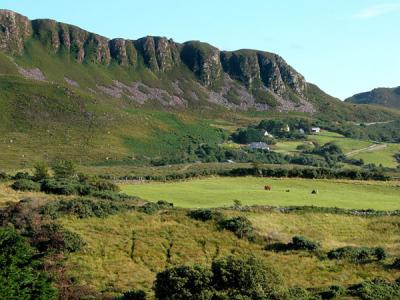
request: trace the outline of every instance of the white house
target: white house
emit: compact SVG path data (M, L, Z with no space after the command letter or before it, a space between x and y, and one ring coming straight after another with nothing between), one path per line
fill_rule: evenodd
M264 137L272 137L270 138L274 137L269 133L267 133L269 132L265 130L264 133Z
M311 132L315 134L320 133L321 129L318 127L312 127L311 130Z

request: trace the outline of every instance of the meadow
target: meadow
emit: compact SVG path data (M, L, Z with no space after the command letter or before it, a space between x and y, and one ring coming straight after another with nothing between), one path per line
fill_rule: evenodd
M385 167L395 168L399 164L394 157L395 154L400 153L400 144L388 143L375 143L371 141L354 139L352 138L347 138L337 133L322 130L320 134L310 135L307 137L307 141L278 141L278 143L272 147L273 150L278 152L290 154L298 153L297 146L303 144L308 141L314 141L321 145L332 142L336 143L348 157L364 160L365 164L373 163L377 165L381 164Z
M233 205L234 201L239 200L243 205L296 206L312 205L323 207L337 207L351 209L400 210L400 186L398 182L386 182L335 180L280 179L274 178L266 178L244 177L239 178L221 177L214 177L180 182L166 183L155 182L142 184L126 185L121 185L122 191L130 195L135 195L151 201L166 200L173 203L179 207L191 208L196 207L221 207ZM272 191L264 191L264 185L272 185ZM312 190L317 190L319 194L312 194Z
M209 264L214 258L231 254L238 255L251 254L271 265L282 275L286 286L319 287L353 284L370 278L379 277L394 280L400 275L399 271L383 268L380 263L355 264L344 261L335 261L323 259L306 252L298 252L278 253L264 250L263 245L252 243L242 239L237 239L230 231L217 231L214 222L202 222L192 220L186 216L187 210L176 209L161 212L153 215L134 212L101 218L80 219L72 218L65 218L60 221L68 229L79 234L88 243L84 251L72 254L68 257L67 264L69 270L78 283L85 284L105 294L111 294L132 289L143 289L151 295L152 283L157 272L174 265ZM316 213L284 213L268 212L245 213L252 223L256 231L271 242L281 241L288 242L292 236L300 234L321 242L324 251L337 247L348 245L359 246L383 246L389 254L388 263L396 256L400 255L400 250L398 242L400 217L363 217ZM238 215L237 211L227 211L222 212L228 215Z

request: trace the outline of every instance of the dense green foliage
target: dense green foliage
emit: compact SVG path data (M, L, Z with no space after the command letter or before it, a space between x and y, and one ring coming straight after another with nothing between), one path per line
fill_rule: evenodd
M115 214L133 209L133 206L130 205L123 202L110 201L106 200L99 200L80 198L75 199L54 201L48 203L41 208L41 214L49 216L53 218L58 218L65 215L71 215L75 216L79 218L100 217L105 217L109 215Z
M27 179L19 179L15 181L11 186L14 190L21 191L31 191L36 192L40 191L41 187L40 183Z
M373 279L375 280L366 281L356 285L351 286L348 290L348 295L354 296L364 300L377 300L396 299L400 299L400 282L392 283L382 279Z
M48 276L41 269L41 264L35 255L36 253L22 237L18 235L14 229L0 228L0 298L3 299L57 299L57 292Z
M204 300L219 299L273 299L278 298L281 292L279 287L281 283L279 277L274 270L253 257L237 257L229 256L213 261L211 269L203 266L180 266L171 268L157 274L157 276L154 287L156 298L161 300L190 299Z
M384 249L380 247L375 248L359 247L354 247L349 246L335 249L328 252L328 259L343 259L352 261L360 263L361 262L367 262L372 260L376 260L380 261L385 259L387 255Z
M188 213L189 217L193 219L203 221L203 222L211 220L220 220L222 216L221 213L218 212L214 210L208 209L196 209L198 210L193 210Z
M226 218L222 218L222 219L218 221L218 225L221 230L228 230L234 233L237 237L242 239L245 238L249 239L251 241L255 239L255 235L254 230L252 224L246 217L242 216L237 216L239 217Z

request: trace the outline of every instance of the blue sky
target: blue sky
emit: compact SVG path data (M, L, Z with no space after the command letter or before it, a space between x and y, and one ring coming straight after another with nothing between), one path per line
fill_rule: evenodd
M147 35L158 35L172 38L176 41L199 40L212 44L223 50L232 50L244 48L253 48L277 53L282 56L311 82L315 83L332 95L343 99L355 93L365 91L380 86L389 87L400 86L400 0L385 1L369 0L337 0L333 1L315 0L245 0L199 0L148 0L144 1L130 0L103 1L99 0L42 0L36 1L28 0L0 1L0 7L16 11L31 18L49 18L76 25L111 38L119 37L135 39Z

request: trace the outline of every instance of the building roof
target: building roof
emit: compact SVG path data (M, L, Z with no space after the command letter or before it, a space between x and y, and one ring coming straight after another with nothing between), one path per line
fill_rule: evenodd
M248 144L249 148L254 149L269 149L268 145L266 143L262 142L254 142L252 143Z

